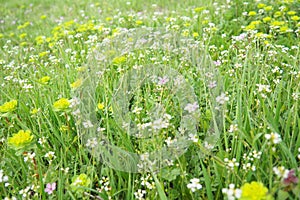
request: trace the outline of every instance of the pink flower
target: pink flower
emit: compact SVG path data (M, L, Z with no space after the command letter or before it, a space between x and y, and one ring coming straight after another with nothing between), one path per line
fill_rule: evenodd
M52 183L49 183L46 185L45 192L49 194L49 195L53 193L53 192L56 188L56 182Z
M289 170L288 175L287 177L283 179L283 183L286 185L290 185L299 183L298 182L298 179L296 175L295 174L295 170L293 169L291 170Z

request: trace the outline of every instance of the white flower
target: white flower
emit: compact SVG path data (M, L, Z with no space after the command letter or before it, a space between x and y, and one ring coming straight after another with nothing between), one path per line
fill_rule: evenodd
M197 102L195 102L192 104L188 103L184 109L185 110L189 112L190 113L194 112L195 111L199 108L199 104L198 106Z
M86 145L86 146L91 148L95 148L98 144L97 138L90 138L92 139L88 139Z
M84 122L83 123L84 128L92 128L93 126L93 125L90 120L88 120Z
M80 99L76 97L74 97L68 101L70 101L70 107L73 108L78 105L80 104Z
M273 170L276 175L281 179L283 179L288 177L289 170L285 169L285 168L284 166L280 166L278 167L273 167Z
M24 157L24 162L27 162L29 159L32 163L33 161L33 160L36 154L34 153L32 153L28 152Z
M45 158L50 158L48 159L52 160L56 158L55 153L56 152L50 151L49 152L45 154Z
M175 142L177 142L177 139L173 139L170 137L168 137L165 141L168 147L170 146Z
M192 142L197 143L199 139L197 135L195 134L189 134L189 140L194 141Z
M197 191L195 190L199 190L203 187L202 186L199 182L201 181L197 178L192 178L194 179L191 179L189 184L187 184L187 187L193 192Z
M160 118L160 119L155 120L152 124L152 128L157 130L165 128L168 128L169 124L168 122Z
M228 132L231 133L238 131L238 127L237 124L232 124L231 126L230 124L230 130L229 128Z
M271 143L276 144L280 143L281 141L281 136L277 133L273 133L273 132L269 134L265 134L265 137L266 139L271 141Z
M223 105L225 102L229 101L229 97L224 93L221 93L221 95L217 97L216 96L216 100L218 103Z
M234 187L236 186L233 184L229 184L229 188L224 188L222 189L222 193L227 195L228 200L232 200L239 199L241 197L242 191L239 189Z
M3 170L1 168L0 173L0 183L4 182L8 182L8 176L6 176L3 174Z

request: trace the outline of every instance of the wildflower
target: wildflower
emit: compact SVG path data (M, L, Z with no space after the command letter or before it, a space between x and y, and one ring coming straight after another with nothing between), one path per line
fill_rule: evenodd
M197 143L199 139L197 135L195 134L189 134L189 140L194 141L192 142Z
M8 102L7 102L0 106L0 113L6 113L11 112L15 110L16 110L17 104L18 104L17 100L13 100Z
M27 153L23 153L24 157L24 162L27 162L29 160L32 164L34 161L34 159L36 154L33 152L34 153L28 152Z
M239 198L241 197L242 191L239 189L234 187L236 186L233 184L229 184L229 188L224 188L222 189L222 193L227 195L228 200L240 199Z
M87 187L91 184L91 180L90 179L87 175L82 173L82 174L75 176L72 178L71 188L73 191L80 192L84 190L80 187Z
M224 93L221 93L221 95L217 97L216 96L216 100L218 103L223 105L225 102L229 101L229 97Z
M298 178L295 174L295 170L293 169L291 170L289 170L286 178L283 179L283 183L287 186L291 185L299 183L298 182Z
M21 130L16 134L15 134L11 137L8 138L8 145L16 149L20 149L23 148L31 143L33 138L33 135L31 135L31 131L29 130L23 131L25 130Z
M81 79L79 79L69 85L72 87L70 88L75 89L81 86L82 85L82 81L84 80Z
M38 80L39 83L44 84L48 84L49 80L50 82L50 77L49 76L45 76Z
M125 56L121 56L119 57L115 57L112 62L114 63L112 64L121 64L125 62L126 61L126 57Z
M109 187L110 182L108 177L102 177L100 181L99 182L101 185L100 191L107 191L111 190L111 187Z
M55 111L63 111L69 108L70 104L70 101L69 100L65 98L62 98L60 99L55 102L54 102L53 106Z
M250 183L245 183L241 188L242 194L240 199L243 200L262 200L267 198L268 196L268 190L263 184L259 182L254 181Z
M8 180L8 176L4 175L2 168L0 171L0 183L3 183L1 182L5 183L5 187L7 187L9 185Z
M92 139L88 139L86 145L86 146L91 148L95 148L98 144L97 138L90 138Z
M168 77L164 76L165 77L158 77L158 85L164 85L169 81Z
M191 179L189 184L187 184L187 187L193 192L197 191L195 190L199 190L203 187L202 186L199 182L201 181L197 178L192 178L194 179Z
M300 17L296 15L294 16L293 16L290 18L294 21L299 21L300 19Z
M195 111L199 108L199 106L197 102L195 102L192 104L188 103L184 109L185 110L189 112L190 113L194 112Z
M231 124L229 129L228 132L231 133L238 131L238 125L236 124Z
M228 168L232 170L233 169L235 168L233 167L238 167L239 165L239 164L236 159L237 158L232 158L234 159L230 160L227 158L225 158L224 161L228 167Z
M73 97L73 98L69 100L70 104L70 107L73 108L80 104L80 99L77 97Z
M260 9L265 7L266 5L262 3L260 3L257 5L257 9L258 7Z
M88 120L84 122L83 123L84 128L92 128L93 126L92 122L89 120Z
M273 10L273 7L271 6L268 6L264 7L265 12L266 11L270 11Z
M103 110L105 106L104 105L103 103L99 103L98 102L97 107L99 110Z
M281 142L281 136L277 133L273 133L273 132L269 134L266 134L265 137L266 139L271 141L272 144L277 144Z
M271 21L273 19L270 17L264 17L263 19L263 23L264 21L265 23Z
M280 179L287 178L289 172L290 171L284 168L286 167L282 166L278 166L280 167L273 167L273 170L274 172Z
M290 11L286 13L289 15L291 15L291 16L296 14L296 12L294 11Z
M53 192L56 188L56 182L52 183L48 183L46 186L45 190L44 191L49 194L49 195L53 193Z
M144 198L145 193L146 195L146 191L144 190L139 189L137 190L139 191L135 192L134 193L135 198L139 200L143 200Z
M248 16L255 16L257 13L254 11L250 11L248 14Z
M33 108L30 112L31 115L36 115L40 110L41 109Z

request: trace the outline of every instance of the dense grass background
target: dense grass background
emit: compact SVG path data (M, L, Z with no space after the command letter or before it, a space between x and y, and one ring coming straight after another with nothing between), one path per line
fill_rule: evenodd
M125 1L121 0L103 1L66 1L50 0L2 1L0 11L0 103L2 110L6 102L17 100L17 106L8 111L0 111L0 173L0 195L2 199L142 199L230 199L230 193L221 191L233 184L239 188L252 181L261 182L268 190L268 199L299 199L300 187L297 181L300 155L299 118L300 79L299 60L300 2L296 0L256 1L198 1L194 0L162 1ZM148 142L126 134L113 109L117 82L130 70L138 66L157 65L160 64L171 68L182 74L187 83L193 87L200 108L196 136L199 140L190 145L186 153L175 160L174 164L154 172L130 173L116 170L103 163L88 150L82 127L84 120L75 112L80 105L57 109L53 106L58 99L65 98L73 105L86 89L86 76L91 70L103 75L94 86L96 93L92 94L91 110L99 123L92 130L102 127L102 132L114 144L127 151L141 153L158 148L169 137L173 140L183 112L175 99L170 98L171 91L153 84L146 85L144 89L132 103L133 108L142 108L140 114L130 115L137 124L152 121L148 111L153 109L155 102L163 102L167 113L174 117L169 121L172 125ZM151 27L185 38L193 39L191 43L198 46L203 54L208 54L212 61L204 61L205 67L217 69L218 95L211 94L206 75L198 70L200 65L190 60L198 56L174 51L158 51L151 49L138 49L121 56L119 47L107 45L104 50L107 54L107 62L90 59L90 53L97 48L108 38L119 43L118 34L125 34L125 29L141 28ZM212 150L204 154L204 135L210 132L209 126L213 119L218 120L220 137ZM7 141L21 130L30 130L34 140L18 149ZM193 192L189 184L192 178L198 178L202 188ZM45 190L48 183L56 183L55 191L49 195ZM294 180L287 183L285 179L293 177L291 171L295 170ZM244 196L246 189L242 189L242 199L248 199ZM220 98L227 102L222 105ZM214 107L219 106L220 112Z

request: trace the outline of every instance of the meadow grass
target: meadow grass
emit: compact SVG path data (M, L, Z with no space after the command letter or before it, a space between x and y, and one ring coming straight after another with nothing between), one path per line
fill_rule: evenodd
M0 166L0 198L5 199L215 199L300 199L299 168L300 153L299 82L300 77L299 62L300 2L296 0L216 1L177 0L141 1L137 0L87 1L30 0L16 1L1 1L0 14Z

